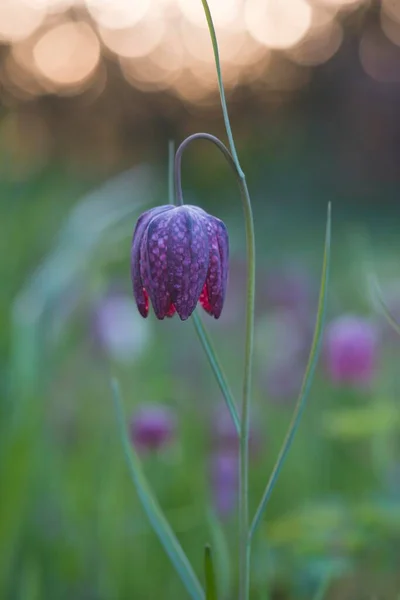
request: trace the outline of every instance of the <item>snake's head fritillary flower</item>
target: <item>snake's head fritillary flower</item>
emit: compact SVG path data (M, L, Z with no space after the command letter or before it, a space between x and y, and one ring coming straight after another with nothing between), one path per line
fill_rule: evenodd
M378 331L372 322L365 318L353 315L343 315L330 323L327 329L325 352L326 367L333 382L341 384L345 383L361 387L366 387L371 383L376 371L378 356Z
M158 451L167 445L173 440L176 430L176 422L175 415L172 410L165 406L156 404L144 405L137 410L132 417L130 423L130 438L135 447L140 451Z
M188 319L199 301L205 310L216 319L220 316L223 307L227 285L229 248L228 234L224 223L196 206L188 205L178 206L166 205L149 210L142 214L138 221L134 232L131 253L131 271L134 295L140 314L144 317L148 316L150 298L157 319L172 317L176 312L182 320Z

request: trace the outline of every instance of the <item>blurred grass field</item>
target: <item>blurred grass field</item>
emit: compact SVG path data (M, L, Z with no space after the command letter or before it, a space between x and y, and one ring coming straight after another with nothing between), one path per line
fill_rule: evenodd
M136 325L128 351L114 358L96 335L96 310L113 290L130 299L129 258L130 235L140 210L163 201L164 173L142 165L99 186L72 181L55 172L45 174L26 189L3 188L3 228L1 353L2 357L0 563L0 597L9 599L74 598L184 598L184 591L147 522L130 481L118 436L109 387L110 372L120 379L128 418L143 403L166 403L179 418L176 440L165 452L144 456L145 471L172 525L201 578L203 545L208 542L216 545L222 598L231 598L236 583L235 546L236 521L234 512L221 519L212 516L213 499L210 472L213 451L210 442L215 408L222 402L190 323L173 320L159 323L151 315L145 329ZM332 278L329 296L329 320L341 313L369 314L382 332L378 371L372 389L363 391L335 385L329 380L321 358L305 415L254 546L252 598L311 598L328 583L327 598L395 597L398 585L400 515L398 375L396 366L399 344L372 308L366 281L361 229L339 217L334 224ZM259 245L254 404L257 450L251 469L251 507L255 508L271 470L290 417L304 363L302 357L308 352L309 332L304 337L302 349L291 362L297 329L285 329L285 314L295 315L312 330L322 255L324 210L310 223L289 223L284 215L270 217L283 228L273 236L262 234L270 229L267 210L257 203L255 209ZM215 208L233 233L231 273L226 312L218 323L207 320L235 392L240 395L243 334L243 235L235 197L224 200ZM375 266L384 283L396 283L395 252L388 235L384 244L380 230L374 238ZM306 295L294 291L289 310L284 297L273 298L284 274L304 282ZM274 366L283 370L283 386L268 386L268 375L274 378ZM137 318L132 298L132 319ZM195 201L203 203L199 190Z

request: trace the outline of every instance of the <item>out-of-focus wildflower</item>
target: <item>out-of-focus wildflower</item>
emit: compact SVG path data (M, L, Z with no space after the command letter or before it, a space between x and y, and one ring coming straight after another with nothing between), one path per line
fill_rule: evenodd
M293 400L298 396L301 386L306 366L306 361L300 361L296 359L282 357L277 360L271 360L266 369L261 372L260 377L260 384L266 390L267 398L278 403L284 403Z
M103 298L99 303L95 312L95 335L103 350L114 359L120 362L127 363L139 357L145 349L150 339L150 332L141 319L135 310L130 297L128 295L120 293L111 293Z
M214 447L226 450L237 450L239 442L238 434L231 416L226 406L221 404L216 408L212 421L212 440Z
M149 404L141 407L135 412L130 421L130 434L131 442L139 452L153 451L157 451L163 448L173 440L176 432L176 418L174 412L166 406L155 404Z
M274 308L301 311L309 309L311 303L315 295L315 286L309 274L302 265L292 264L270 270L266 277L261 278L261 285L260 292L264 299L266 305L270 308Z
M282 359L295 359L300 356L308 353L312 336L312 328L310 325L310 320L293 310L285 309L278 309L270 312L265 316L258 320L255 336L256 351L262 356L264 365L265 363L264 358L266 354L275 360Z
M308 315L302 314L293 309L274 309L270 314L259 322L256 332L256 347L258 363L259 380L261 388L265 390L267 399L280 402L294 399L299 392L312 340L312 328Z
M237 452L239 449L239 438L232 418L227 408L224 404L220 404L217 408L213 416L212 425L212 442L213 448L219 452ZM249 440L249 447L251 458L254 458L261 443L260 434L259 430L257 430L252 419L250 423Z
M229 248L228 234L224 223L196 206L188 205L180 206L166 205L146 211L139 219L134 232L131 253L131 273L135 298L140 314L147 318L150 298L158 320L173 316L176 312L182 320L186 320L192 313L199 301L205 310L217 319L220 315L223 307L227 285Z
M349 384L361 387L367 387L372 381L376 371L379 341L377 329L370 320L356 315L349 314L342 316L331 322L327 328L325 344L325 362L328 373L334 383L341 384Z
M227 518L234 510L236 506L238 493L238 452L225 452L217 452L211 456L211 485L212 503L217 514L222 518Z
M235 508L237 500L238 486L239 451L239 439L232 419L225 405L220 404L213 416L211 434L211 471L210 480L212 502L217 514L223 518L228 517ZM250 424L249 443L250 459L254 460L259 454L262 441L260 431L255 427L253 419Z

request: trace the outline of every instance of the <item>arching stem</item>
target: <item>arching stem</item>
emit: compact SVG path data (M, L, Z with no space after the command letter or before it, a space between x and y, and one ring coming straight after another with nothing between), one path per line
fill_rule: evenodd
M227 148L217 137L207 133L200 132L191 135L184 140L179 146L175 156L174 171L176 202L177 205L183 205L183 196L181 182L181 164L183 152L193 142L197 140L205 140L213 143L220 151L224 156L238 180L240 186L241 178L235 163L231 154Z
M222 142L213 135L205 133L197 133L190 136L183 141L176 152L174 170L176 204L183 205L183 197L181 183L181 161L183 152L193 141L202 139L212 142L222 153L234 172L240 188L245 221L247 258L248 264L246 304L246 332L245 355L243 389L240 434L239 477L240 475L239 492L239 568L240 572L239 593L239 600L248 600L250 579L250 552L248 492L249 433L252 369L254 328L255 282L255 245L254 224L250 199L245 176L238 162L236 154L233 156Z

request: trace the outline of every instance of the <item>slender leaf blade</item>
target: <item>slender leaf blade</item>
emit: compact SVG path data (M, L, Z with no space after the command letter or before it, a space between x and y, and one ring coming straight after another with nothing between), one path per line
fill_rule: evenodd
M128 437L121 397L118 382L112 378L111 385L113 398L120 436L130 475L144 509L153 528L192 600L205 600L204 591L187 557L164 515L158 501L154 496L142 470L139 458L133 448Z
M225 375L222 368L215 351L209 335L201 319L196 310L193 314L192 317L196 332L205 352L224 398L238 434L240 433L240 420L234 399Z
M370 273L369 276L369 285L374 303L378 309L386 319L391 327L400 335L400 325L391 313L385 302L382 291L377 278L374 274Z
M251 525L249 535L250 540L251 540L260 522L271 494L276 483L288 452L290 448L299 425L300 421L311 386L312 381L320 350L326 312L327 296L330 262L331 230L331 206L329 202L328 207L324 253L317 315L313 339L307 365L300 392L289 427L274 467Z
M321 583L318 587L316 592L313 598L313 600L323 600L326 596L329 589L331 582L331 578L330 574L323 579Z
M217 584L221 600L231 597L232 577L232 570L231 559L227 539L222 525L213 511L209 510L207 515L211 538L211 545L213 549L213 555L216 572Z
M210 545L206 545L205 550L204 564L205 572L206 596L206 600L217 600L216 580L211 549Z

